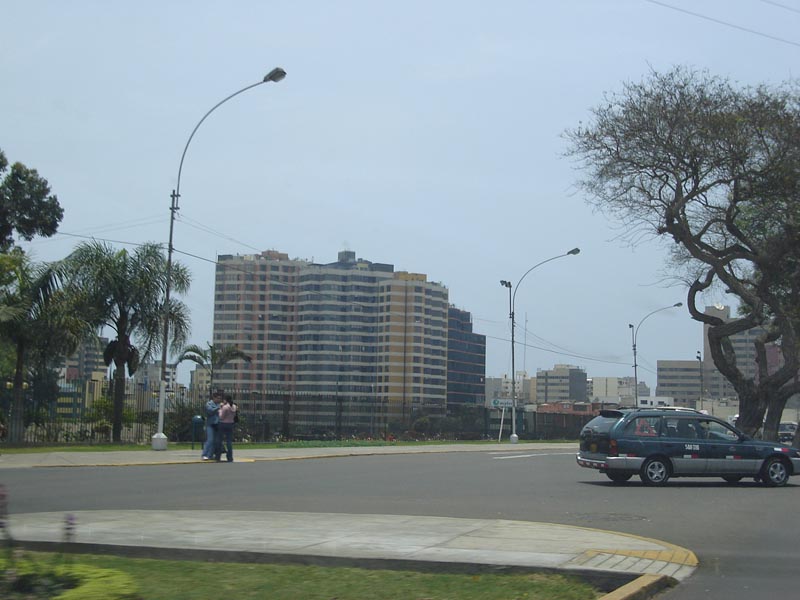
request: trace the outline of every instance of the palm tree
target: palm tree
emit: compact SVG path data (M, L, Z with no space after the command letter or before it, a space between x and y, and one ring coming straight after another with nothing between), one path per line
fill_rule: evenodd
M33 264L25 254L20 251L9 253L5 264L4 285L0 289L0 335L14 347L15 357L13 384L13 396L9 426L9 442L16 443L24 441L24 382L29 359L34 358L39 366L56 357L73 352L84 338L91 333L91 325L76 311L71 299L59 286L63 273L59 264Z
M140 362L159 352L161 348L165 313L169 324L170 344L174 347L184 346L190 327L188 309L183 302L172 297L165 311L164 302L166 287L166 259L159 245L152 243L144 244L133 251L119 250L97 242L88 242L79 245L65 260L72 292L82 298L82 305L96 328L108 327L116 333L103 352L106 365L115 365L113 398L112 438L115 443L121 440L126 374L134 375ZM173 263L170 281L171 289L178 293L187 293L190 283L190 274L182 264ZM134 345L134 339L141 347Z
M216 346L206 342L206 348L196 345L187 345L178 359L178 362L189 361L194 362L204 369L209 373L209 387L213 390L214 376L215 372L226 364L235 360L243 360L249 363L253 358L241 350L236 346Z

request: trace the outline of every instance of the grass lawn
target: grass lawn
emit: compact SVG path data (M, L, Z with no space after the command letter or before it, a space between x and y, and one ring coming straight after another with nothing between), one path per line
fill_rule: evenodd
M225 563L131 559L104 555L70 555L64 559L75 565L84 565L123 572L135 581L142 600L217 600L221 598L287 600L431 600L594 600L602 594L579 580L558 575L530 574L484 574L476 575L421 573L417 572L285 565ZM55 555L43 553L25 553L39 561L51 564L59 559Z

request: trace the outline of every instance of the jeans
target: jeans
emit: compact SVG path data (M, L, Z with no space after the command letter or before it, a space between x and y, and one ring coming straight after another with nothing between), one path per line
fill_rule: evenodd
M233 449L232 445L233 431L234 423L220 423L217 430L215 440L215 459L219 461L221 458L223 442L225 443L227 458L228 463L233 461Z
M206 440L203 446L202 453L202 457L211 458L214 456L215 446L215 439L217 431L215 427L210 425L206 425Z

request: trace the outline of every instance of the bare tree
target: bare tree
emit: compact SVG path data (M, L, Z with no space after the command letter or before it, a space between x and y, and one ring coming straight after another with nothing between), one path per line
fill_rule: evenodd
M634 241L644 234L670 237L676 244L672 258L675 269L689 275L688 308L693 319L709 325L709 344L714 364L732 385L740 399L740 427L747 433L756 433L767 413L765 436L775 439L781 413L789 397L800 391L798 380L798 347L800 266L800 96L795 86L739 88L728 80L678 66L665 73L652 73L640 83L627 83L619 94L608 94L594 112L590 123L565 132L571 144L569 154L580 159L586 177L580 182L590 195L589 202L618 221ZM740 304L737 316L728 323L699 309L698 304L713 285L738 298ZM756 377L747 377L741 369L729 337L754 328L764 329L755 342ZM780 346L784 364L769 372L766 348L771 342Z

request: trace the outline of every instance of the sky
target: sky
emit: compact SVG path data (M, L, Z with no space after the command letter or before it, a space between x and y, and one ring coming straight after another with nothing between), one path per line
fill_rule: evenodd
M149 242L168 243L170 193L176 187L181 156L194 127L215 104L280 66L288 72L284 81L256 86L223 104L201 124L187 150L180 181L181 199L174 232L175 258L192 271L192 291L183 298L192 312L192 344L212 340L214 263L218 254L249 254L271 249L321 263L334 262L340 249L354 250L358 257L420 274L448 286L451 303L472 313L474 330L487 336L487 376L510 374L511 350L508 293L499 280L517 282L534 265L579 246L582 252L537 266L515 289L516 367L531 374L559 363L584 367L590 377L633 376L630 324L641 325L637 338L639 377L655 391L657 359L692 360L702 347L702 328L683 307L647 314L686 299L686 290L669 277L667 241L648 238L633 246L622 240L618 225L589 206L574 159L566 157L565 131L591 119L591 109L624 84L681 64L746 84L777 85L796 77L800 45L800 0L752 0L381 1L356 0L230 1L141 0L137 2L4 0L0 22L0 146L9 160L34 168L48 180L65 212L58 235L22 245L38 261L60 260L86 239L103 240L119 248ZM703 299L707 305L731 301L712 294Z

